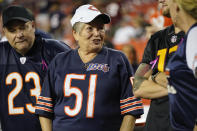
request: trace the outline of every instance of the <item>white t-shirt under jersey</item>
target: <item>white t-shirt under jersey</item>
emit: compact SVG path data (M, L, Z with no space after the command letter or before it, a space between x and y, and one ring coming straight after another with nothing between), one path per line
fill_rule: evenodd
M197 78L197 68L196 70L197 66L197 26L194 27L189 31L187 39L186 48L186 59L188 67L192 70L196 78Z

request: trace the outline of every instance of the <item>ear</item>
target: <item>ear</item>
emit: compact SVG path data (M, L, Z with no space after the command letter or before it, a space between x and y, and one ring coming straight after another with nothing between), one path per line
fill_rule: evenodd
M179 12L181 8L179 4L176 0L172 0L173 6L172 6L178 14L178 12Z
M35 21L32 21L32 28L36 28L36 26Z
M31 21L31 26L35 33L36 29L36 25L35 21Z
M179 12L180 10L180 8L178 4L176 2L176 11Z
M74 39L77 41L78 41L79 33L74 30L72 31Z
M2 27L2 32L4 35L6 31L6 27Z
M2 27L3 34L5 31L5 27Z

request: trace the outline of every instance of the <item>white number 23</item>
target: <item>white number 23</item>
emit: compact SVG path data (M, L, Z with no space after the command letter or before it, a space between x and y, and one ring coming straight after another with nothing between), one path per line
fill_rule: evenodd
M11 85L14 79L16 81L16 85L13 90L9 93L8 98L8 111L9 115L15 115L24 114L24 107L15 107L14 104L14 99L16 98L23 88L23 80L22 75L16 72L12 72L14 73L10 73L6 78L6 85ZM30 95L36 97L36 101L41 91L40 79L38 74L34 72L28 72L25 77L25 82L30 82L31 78L33 80L35 88L31 89L30 90ZM28 103L24 105L26 105L26 109L31 113L35 113L35 107L31 104L33 103Z

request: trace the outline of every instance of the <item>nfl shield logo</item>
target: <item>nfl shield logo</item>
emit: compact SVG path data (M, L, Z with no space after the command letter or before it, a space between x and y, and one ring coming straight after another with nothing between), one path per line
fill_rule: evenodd
M21 64L25 64L26 60L26 57L20 57L20 60Z
M174 34L171 38L171 42L174 43L177 41L177 36L175 35Z

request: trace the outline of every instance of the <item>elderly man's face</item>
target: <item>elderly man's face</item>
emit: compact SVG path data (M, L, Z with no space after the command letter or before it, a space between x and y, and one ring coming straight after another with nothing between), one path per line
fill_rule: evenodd
M105 33L104 26L103 22L97 19L97 20L92 21L91 23L85 24L84 23L83 27L80 32L76 33L74 33L75 39L77 40L80 47L81 48L82 48L91 52L95 52L99 51L102 47L103 46Z
M33 45L35 38L35 27L34 22L30 21L25 23L25 22L18 20L12 20L14 21L10 21L3 29L4 32L7 39L10 44L16 51L22 55L24 55L30 50Z

